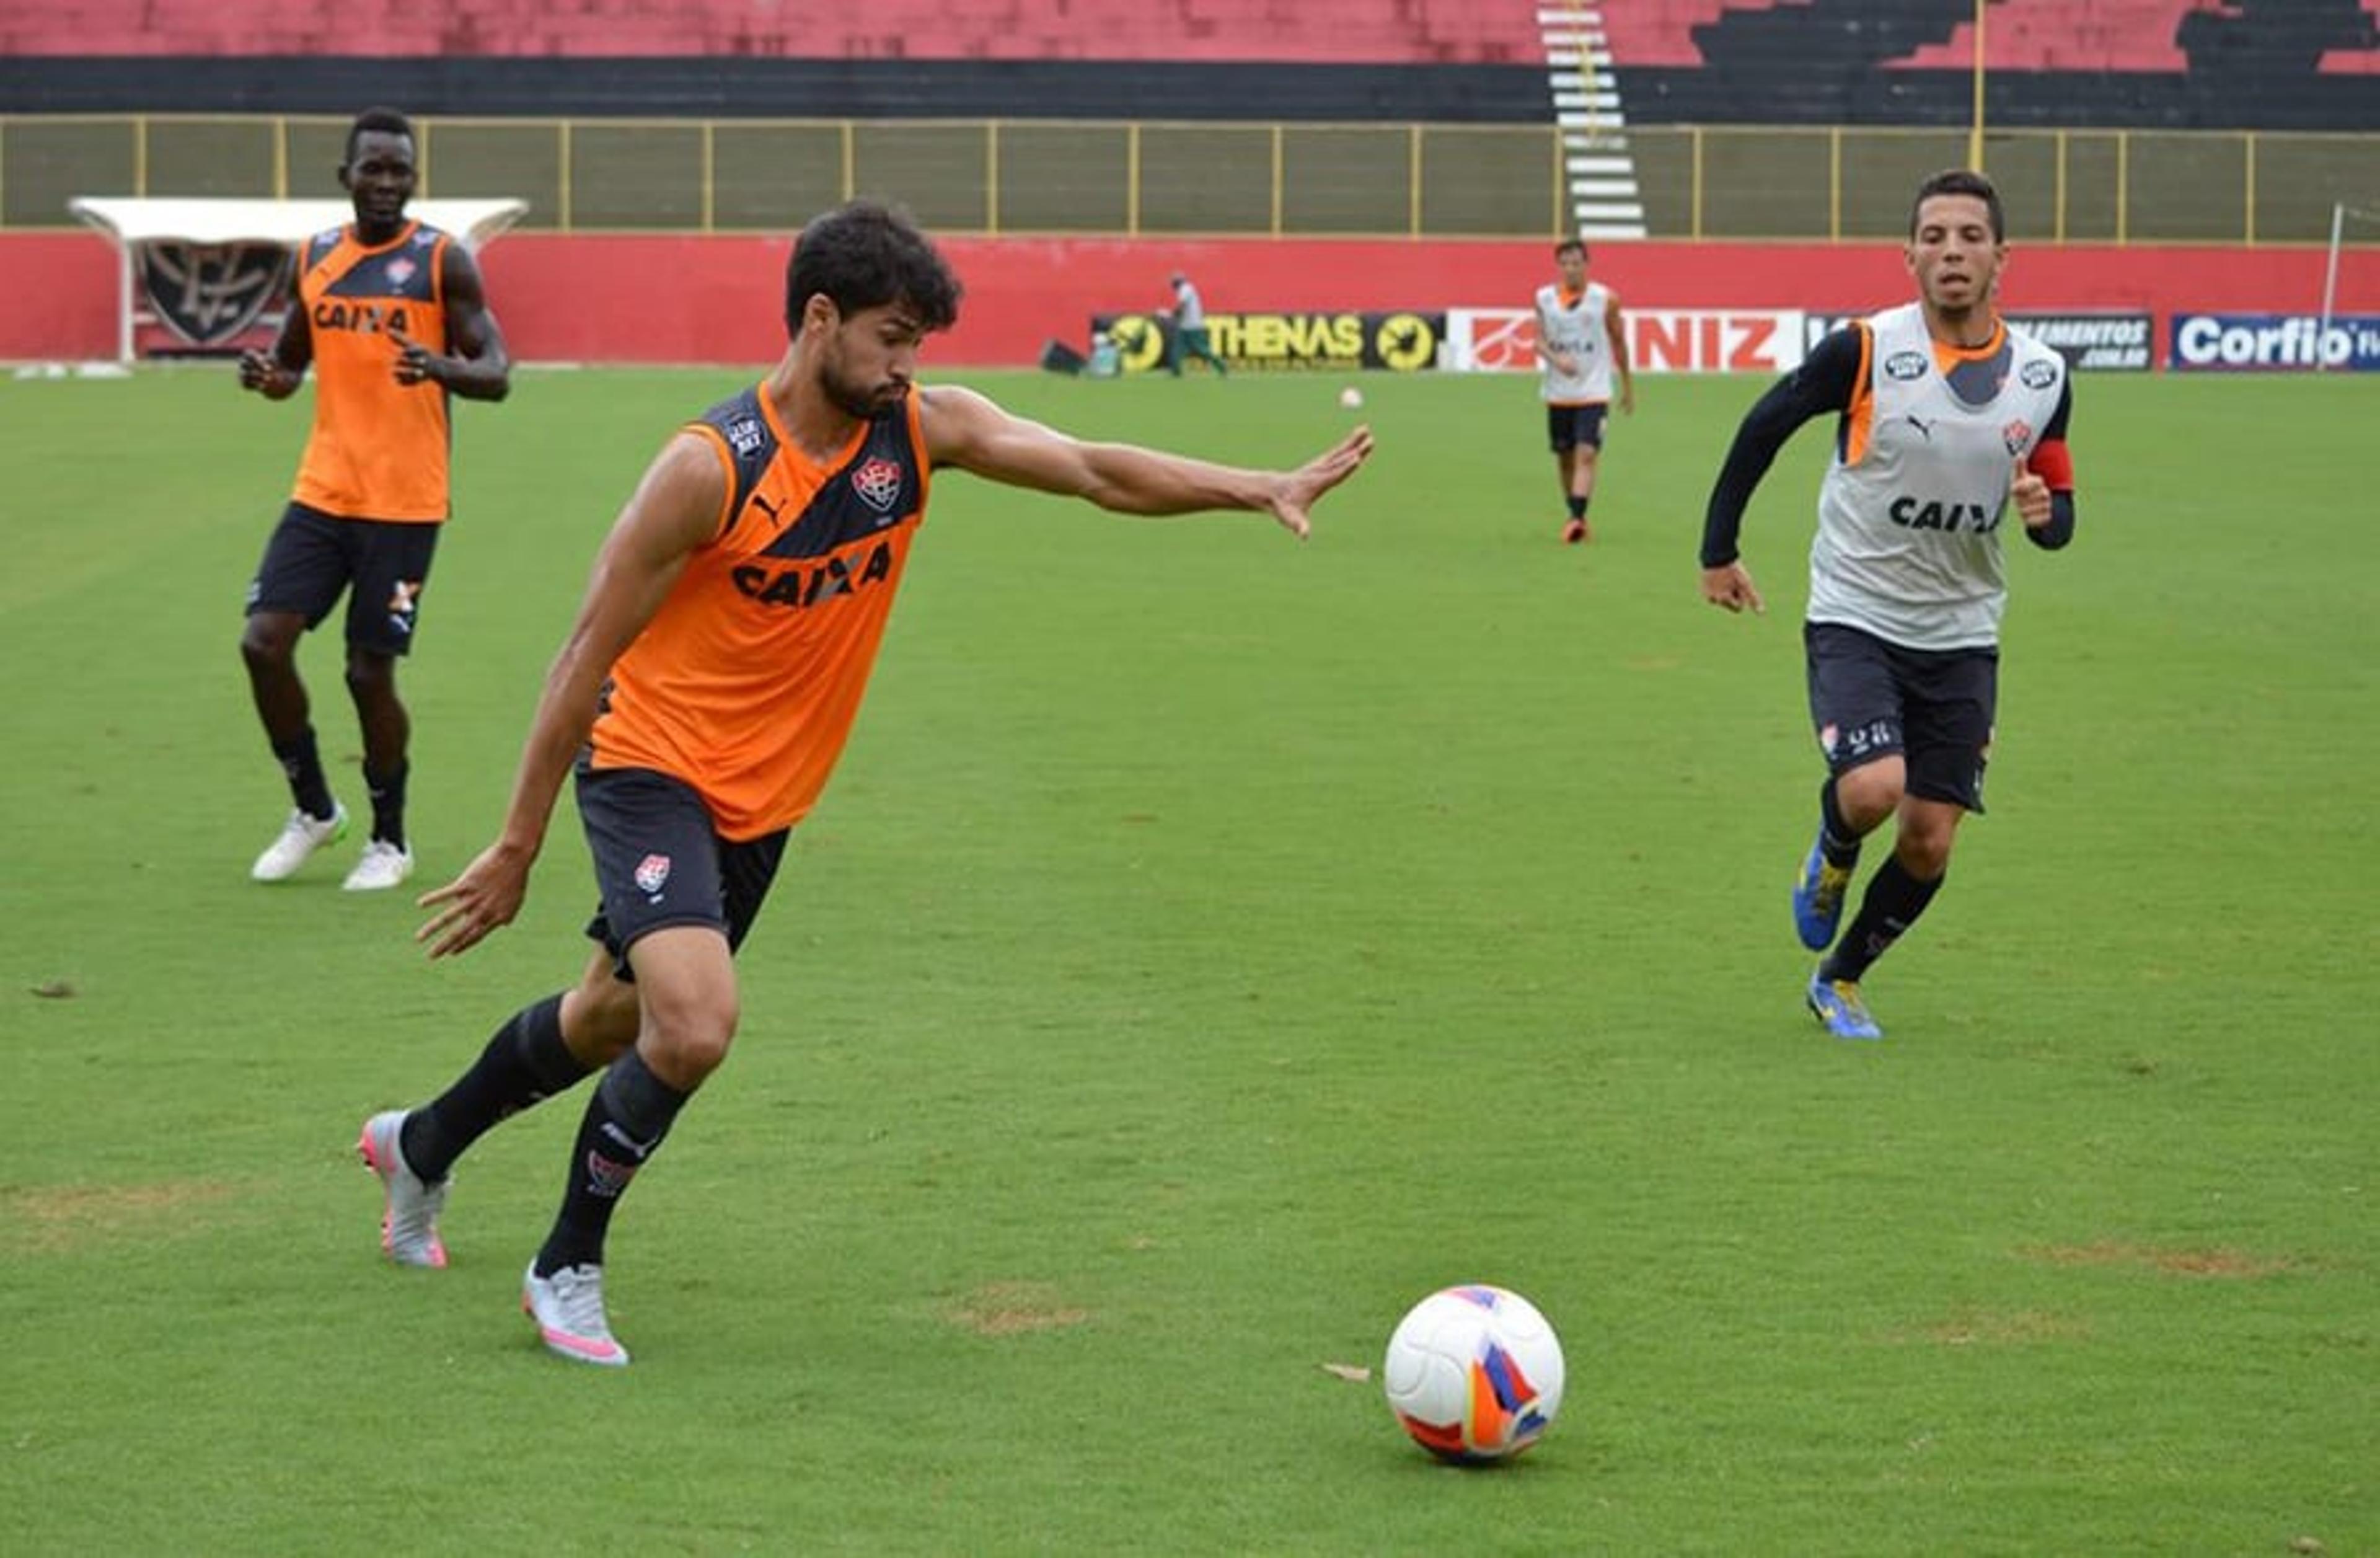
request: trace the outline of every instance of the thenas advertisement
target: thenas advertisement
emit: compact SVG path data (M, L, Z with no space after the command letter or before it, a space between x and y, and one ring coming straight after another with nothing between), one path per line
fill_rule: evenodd
M1373 370L1409 371L1437 367L1447 317L1443 311L1366 310L1363 311L1246 311L1207 315L1208 347L1235 371L1276 371ZM1146 313L1099 313L1090 318L1094 335L1104 331L1116 346L1120 369L1126 373L1165 371L1175 362L1177 346L1171 323L1159 316Z

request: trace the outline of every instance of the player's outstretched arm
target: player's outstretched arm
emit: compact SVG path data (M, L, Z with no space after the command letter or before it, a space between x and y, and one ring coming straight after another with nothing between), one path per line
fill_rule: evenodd
M549 672L523 751L502 832L455 880L419 897L419 906L437 911L415 933L433 958L462 953L517 916L563 782L594 723L600 693L613 663L657 612L694 551L715 536L728 489L722 456L713 445L690 432L674 439L655 459L601 548L576 623Z
M1328 450L1292 471L1264 470L1225 466L1136 445L1085 442L1007 412L980 394L955 385L919 391L929 456L936 464L961 469L1006 484L1084 499L1113 512L1159 517L1223 509L1266 512L1301 539L1309 533L1312 505L1360 469L1374 448L1369 427L1358 428Z

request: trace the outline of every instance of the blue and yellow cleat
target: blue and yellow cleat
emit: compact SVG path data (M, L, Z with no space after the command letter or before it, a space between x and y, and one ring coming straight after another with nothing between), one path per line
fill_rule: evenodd
M1810 1010L1834 1037L1846 1040L1876 1041L1884 1038L1881 1029L1864 1004L1857 981L1846 980L1828 980L1821 971L1814 973L1805 994Z
M1828 864L1821 845L1815 842L1792 891L1791 901L1796 928L1802 943L1811 951L1824 952L1833 943L1852 869Z

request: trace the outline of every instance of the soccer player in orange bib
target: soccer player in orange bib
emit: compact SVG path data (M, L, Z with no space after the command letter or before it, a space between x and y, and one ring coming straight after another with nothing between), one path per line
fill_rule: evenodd
M1373 441L1363 428L1293 471L1240 469L1126 444L1087 443L1013 416L974 390L914 383L923 341L954 323L961 288L937 250L899 212L861 201L823 214L803 229L786 277L787 352L765 380L691 421L663 446L602 543L578 616L547 677L498 838L455 880L421 898L433 912L419 932L432 957L462 953L517 915L564 778L572 774L600 889L592 957L575 987L530 1004L504 1024L450 1089L422 1107L374 1114L358 1145L384 1187L383 1248L400 1264L440 1267L446 1258L437 1225L455 1159L495 1123L600 1071L572 1147L560 1213L525 1274L523 1304L550 1351L587 1364L625 1366L629 1356L610 1330L603 1295L606 1233L615 1206L688 1099L724 1059L740 1017L734 958L770 888L792 829L814 805L848 736L938 470L957 470L1139 516L1253 510L1303 538L1312 505L1366 462Z
M364 777L374 812L370 838L343 885L349 890L389 889L405 881L414 866L404 821L410 719L395 688L395 661L410 651L433 552L449 508L450 395L500 401L509 389L509 359L474 260L453 236L404 216L417 181L415 133L404 115L372 108L353 120L339 178L353 197L354 221L309 238L299 247L294 299L273 347L240 357L240 385L274 401L291 396L312 367L317 383L314 420L293 494L249 588L242 648L256 707L295 801L289 820L251 867L256 881L283 881L346 831L347 812L332 794L318 751L307 690L295 664L296 643L347 593L346 679L362 728Z

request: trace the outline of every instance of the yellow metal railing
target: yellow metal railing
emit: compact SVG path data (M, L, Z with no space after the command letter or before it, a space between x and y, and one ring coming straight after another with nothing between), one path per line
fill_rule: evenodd
M525 198L529 228L783 233L822 207L862 191L903 200L929 227L950 234L1364 236L1443 238L1548 237L1568 226L1564 148L1556 126L991 120L695 120L436 118L418 120L423 194ZM1974 160L1977 142L2008 202L2012 237L2036 242L2289 244L2324 242L2334 203L2370 203L2380 191L2380 134L2070 130L1635 126L1625 136L1654 237L1858 241L1900 234L1910 190L1929 171ZM0 116L0 229L67 226L69 198L98 194L335 197L346 120L299 116Z

